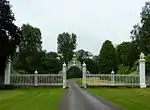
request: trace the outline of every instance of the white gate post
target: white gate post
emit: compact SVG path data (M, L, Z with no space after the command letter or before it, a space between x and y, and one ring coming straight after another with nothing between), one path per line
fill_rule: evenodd
M83 64L83 65L82 76L83 74L82 79L82 85L85 89L86 87L86 70L87 72L86 68L86 64L84 63Z
M6 66L5 73L5 80L4 84L6 85L10 85L10 81L11 73L11 62L12 62L10 58L9 58Z
M37 70L33 73L35 73L34 76L34 86L38 86L38 71Z
M115 74L113 70L112 71L111 73L112 77L111 79L113 87L115 83L114 84L115 79L114 81L115 77Z
M145 79L145 59L144 58L145 56L142 52L140 55L139 67L140 71L139 69L140 73L139 72L140 75L140 88L146 88Z
M63 67L63 88L66 88L67 83L66 80L66 64L64 62Z

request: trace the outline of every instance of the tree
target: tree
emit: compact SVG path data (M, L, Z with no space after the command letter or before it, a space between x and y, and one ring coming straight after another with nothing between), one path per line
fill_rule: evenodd
M145 59L146 59L146 75L150 75L150 54L148 54Z
M66 32L63 33L58 35L57 41L58 47L57 49L59 54L62 54L64 62L67 64L72 58L73 56L73 52L74 54L73 50L76 49L76 44L77 46L76 41L77 36L76 35L72 33L71 35L68 33L64 33Z
M43 73L42 74L44 73L49 74L47 73L52 74L58 74L60 70L61 72L62 68L62 65L63 61L62 63L60 56L55 52L49 52L43 51L41 57L41 63L39 64L39 68L38 69L39 73Z
M85 61L87 68L88 71L92 74L98 74L99 68L98 69L99 64L98 66L96 62L95 63L93 59L87 58Z
M22 28L21 26L22 36L23 36L20 43L19 48L20 46L19 51L17 55L18 56L16 61L14 65L15 69L21 69L29 73L33 73L39 66L38 65L40 62L40 52L42 51L42 47L41 34L40 29L36 27L34 27L28 24L23 24Z
M98 60L96 58L98 57L95 56L94 58L93 55L91 52L83 50L84 49L81 49L76 52L77 56L77 58L81 63L82 65L84 61L85 62L87 67L88 71L93 74L96 73L94 74L98 73L98 62L94 60Z
M23 37L22 37L19 50L20 52L25 51L31 51L29 52L37 51L41 51L42 49L41 33L40 29L36 27L34 27L28 24L23 24L21 28L22 33Z
M77 58L81 63L82 65L83 63L86 59L88 59L93 56L91 52L83 50L84 49L81 49L76 52L78 58Z
M141 20L140 25L135 25L133 30L131 31L131 35L132 39L136 41L141 52L142 52L146 55L150 53L150 1L148 2L146 2L144 7L142 9L141 16Z
M139 41L140 39L140 34L139 36L140 30L141 28L139 24L135 24L137 25L134 25L132 31L130 32L131 34L131 39L134 41Z
M139 54L140 54L135 42L134 41L132 42L123 42L119 45L118 45L116 49L117 63L118 65L129 66L131 69L132 67L134 62L139 58Z
M15 51L16 51L16 47L19 45L21 37L21 32L19 28L14 24L15 19L14 14L11 9L11 7L9 3L9 1L5 0L0 0L0 79L3 83L5 70L7 60L9 56L13 56Z
M93 62L97 65L99 65L99 57L100 56L96 55L92 57Z
M107 40L103 43L102 47L100 51L99 58L99 62L100 72L104 74L108 74L111 73L112 69L114 69L115 71L116 67L116 58L115 49L112 43L110 42L112 41Z
M92 57L92 60L95 66L93 67L97 69L94 69L97 71L94 73L99 73L100 68L99 67L99 56L96 55Z

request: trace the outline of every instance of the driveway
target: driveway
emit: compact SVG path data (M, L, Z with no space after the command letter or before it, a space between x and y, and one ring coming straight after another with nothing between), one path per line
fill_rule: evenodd
M74 82L73 80L68 82L68 89L67 89L65 94L61 102L58 110L122 110L122 109L115 105L114 105L107 101L103 100L96 96L90 93L85 90L80 88L75 82L75 80Z

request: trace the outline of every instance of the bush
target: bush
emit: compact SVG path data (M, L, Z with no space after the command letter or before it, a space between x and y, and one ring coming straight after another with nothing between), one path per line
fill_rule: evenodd
M119 65L118 69L117 74L130 74L130 67L129 66Z

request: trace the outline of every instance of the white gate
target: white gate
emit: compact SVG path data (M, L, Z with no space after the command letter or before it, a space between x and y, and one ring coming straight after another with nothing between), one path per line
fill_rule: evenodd
M68 64L67 66L64 62L63 67L63 76L64 74L63 79L63 88L66 88L68 84L67 83L66 75L67 71L68 70L72 67L76 67L80 69L82 72L82 87L86 88L86 65L84 62L81 66L81 64L77 59L76 54L75 56L74 54L72 59Z
M7 85L11 84L18 85L22 85L41 86L48 86L55 85L53 86L59 85L64 87L62 88L66 88L67 84L66 77L66 73L67 69L73 66L76 66L80 68L80 69L82 68L82 83L84 88L86 88L87 84L89 86L95 85L96 86L107 85L112 86L110 85L117 86L140 86L141 88L145 88L146 86L146 84L150 84L150 83L146 82L147 78L149 78L148 76L146 79L145 74L145 62L144 55L145 54L141 53L139 63L139 74L137 75L125 75L107 74L89 74L87 70L86 69L86 65L84 62L81 68L81 63L74 62L77 60L75 59L73 59L73 63L70 63L70 66L67 67L66 64L63 64L63 69L61 73L62 74L38 74L36 70L35 74L11 74L11 61L9 58L5 73L5 84ZM112 73L114 73L113 71Z

